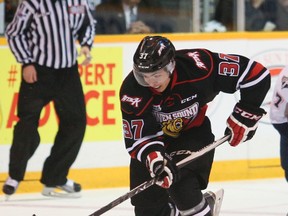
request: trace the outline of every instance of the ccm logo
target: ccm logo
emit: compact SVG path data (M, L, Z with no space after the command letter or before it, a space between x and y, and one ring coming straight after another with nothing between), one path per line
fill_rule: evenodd
M194 99L195 98L197 98L197 94L196 94L194 95L193 95L189 97L182 100L181 99L181 104L185 103Z
M257 122L260 118L261 120L262 115L258 115L247 112L243 110L238 107L235 107L234 111L239 114L243 117L251 120L256 120Z

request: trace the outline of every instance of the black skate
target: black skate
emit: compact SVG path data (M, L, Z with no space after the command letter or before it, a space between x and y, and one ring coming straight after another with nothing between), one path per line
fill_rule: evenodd
M13 179L10 177L8 177L3 186L2 190L5 195L6 195L6 201L8 200L11 195L15 193L19 185L19 182L18 181Z

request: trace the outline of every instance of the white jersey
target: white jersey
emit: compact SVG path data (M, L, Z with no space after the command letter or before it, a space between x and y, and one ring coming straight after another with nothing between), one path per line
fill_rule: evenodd
M271 123L275 124L279 124L287 122L287 117L285 116L285 112L288 101L288 66L286 66L280 73L278 77L277 81L275 85L272 99L270 109L270 115Z

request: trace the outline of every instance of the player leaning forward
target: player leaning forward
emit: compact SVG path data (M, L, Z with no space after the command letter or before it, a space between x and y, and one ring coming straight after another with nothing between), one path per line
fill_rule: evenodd
M135 208L135 216L202 215L216 215L211 193L203 195L201 191L207 187L214 155L213 150L179 170L175 164L180 160L186 157L185 153L191 151L197 151L214 141L214 137L209 119L205 114L207 109L207 103L213 100L219 92L232 93L239 90L241 94L241 98L227 120L226 134L232 134L229 140L230 146L236 146L240 143L252 138L256 130L258 122L265 113L260 106L270 86L270 75L268 70L259 63L240 55L232 54L214 53L205 49L188 49L175 51L173 44L166 38L159 36L147 36L140 43L134 55L134 69L125 79L122 85L120 94L125 142L127 150L131 156L130 171L130 185L131 189L155 176L161 176L157 184L132 197L131 201Z

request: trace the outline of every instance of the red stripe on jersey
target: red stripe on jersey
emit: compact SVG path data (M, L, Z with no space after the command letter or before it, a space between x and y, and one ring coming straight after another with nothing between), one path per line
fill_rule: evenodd
M148 143L149 143L149 140L147 140L141 143L141 144L137 146L129 153L131 157L135 159L136 158L138 153L142 147Z
M143 142L138 145L132 150L129 153L131 157L135 159L137 157L138 153L141 149L141 148L147 144L148 144L153 141L157 141L157 140L161 142L163 142L164 137L162 135L157 137L156 137L152 139L143 141ZM160 145L158 144L153 144L153 146L158 146ZM156 149L159 149L156 147L154 149L156 152Z
M252 71L251 69L250 72L249 76L246 77L245 81L250 80L251 80L255 77L257 76L263 71L264 67L263 65L257 62L254 62L252 67L253 67Z
M151 97L144 107L143 106L142 110L141 110L135 115L137 116L141 116L143 113L151 103L153 101L153 97Z
M178 77L178 73L176 69L175 67L174 72L172 75L172 80L171 87L169 88L173 89L177 81Z
M158 154L156 152L152 152L148 154L148 159L149 157L150 162L157 158L158 156Z
M202 125L202 124L204 120L206 115L205 116L208 106L209 105L207 105L203 106L200 110L200 111L195 119L188 125L187 126L184 130L184 131L193 127L197 127L201 125Z

